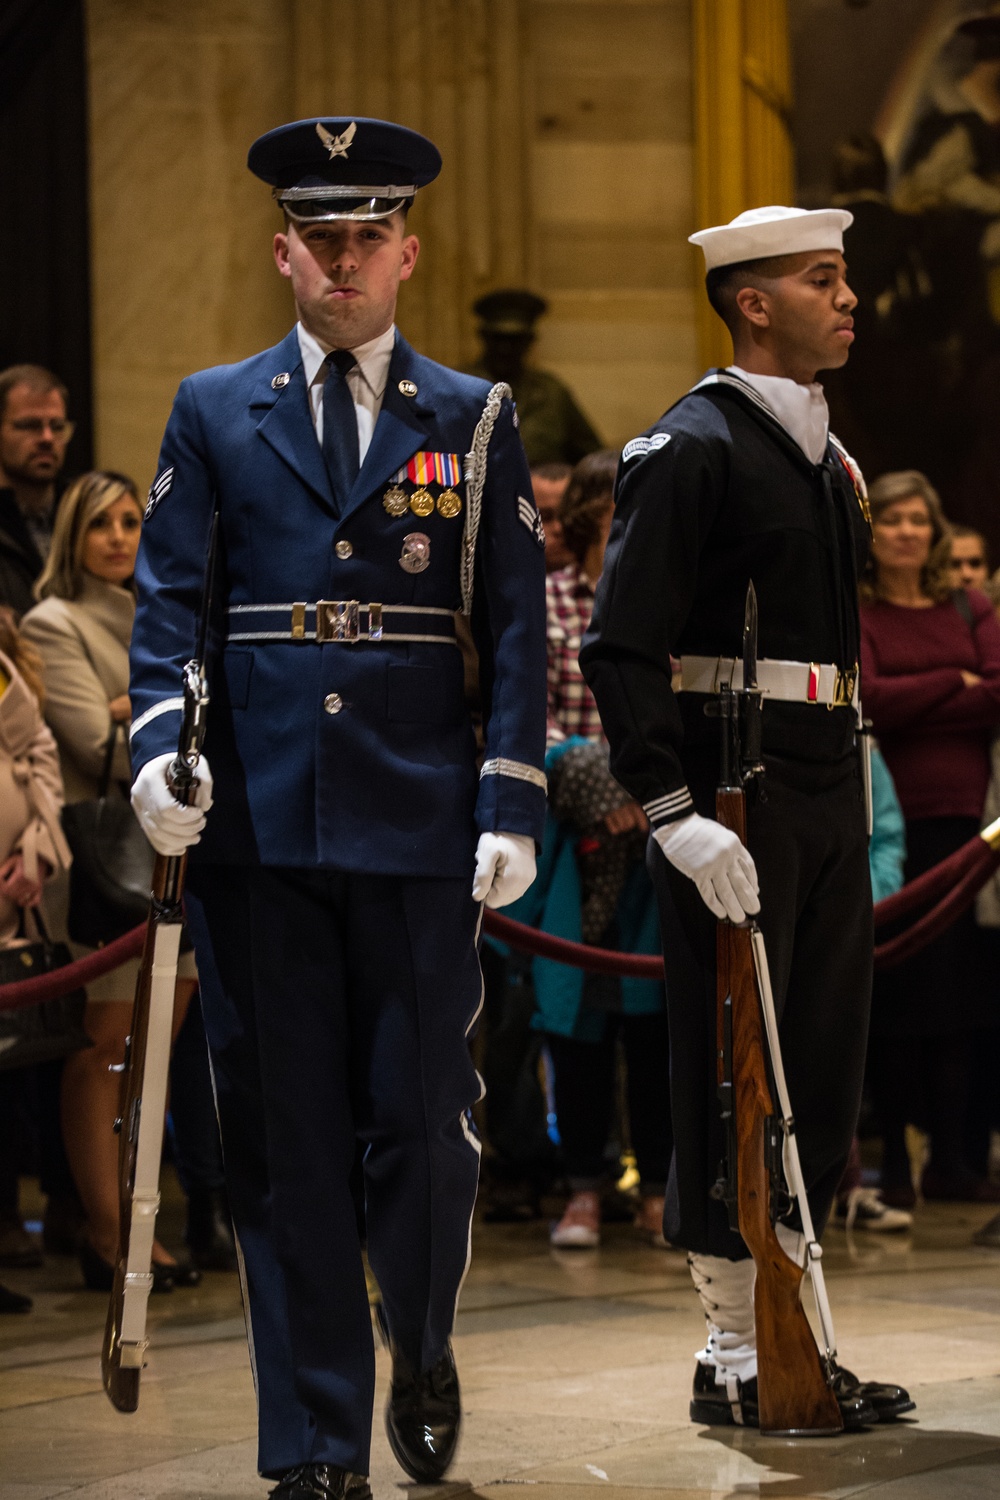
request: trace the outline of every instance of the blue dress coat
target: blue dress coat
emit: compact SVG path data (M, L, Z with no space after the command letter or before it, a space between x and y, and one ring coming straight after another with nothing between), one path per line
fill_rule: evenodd
M409 497L419 486L404 470L418 453L468 454L489 387L417 355L397 333L382 407L368 452L349 496L334 497L311 417L296 330L280 344L239 364L200 371L181 383L165 434L137 563L139 601L132 643L133 769L177 746L183 664L193 655L213 508L221 514L210 676L212 697L205 753L215 779L215 803L195 858L216 863L261 864L407 876L470 875L478 833L495 829L542 838L545 814L544 750L545 702L544 548L512 401L503 401L490 444L476 556L472 624L480 656L486 747L480 775L464 692L461 651L450 643L391 641L324 642L288 639L290 604L328 600L456 610L460 607L460 560L468 494L464 476L451 486L462 502L462 512L392 515L382 501L395 481ZM242 642L250 605L284 606L269 618L286 638ZM416 534L429 546L429 564L417 573L402 567L406 537ZM436 498L444 485L425 485Z

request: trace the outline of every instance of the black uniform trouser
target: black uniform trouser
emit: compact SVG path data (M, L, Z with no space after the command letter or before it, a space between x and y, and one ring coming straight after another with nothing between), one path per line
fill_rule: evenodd
M767 774L748 791L748 842L758 873L762 906L758 921L765 940L787 1078L806 1187L817 1233L822 1233L851 1144L860 1106L870 1005L873 939L872 904L862 789L854 756L832 766L766 758ZM647 858L659 901L668 1001L675 1152L667 1193L665 1233L669 1241L696 1252L738 1259L748 1255L742 1239L729 1228L726 1206L708 1197L725 1148L716 1095L716 923L692 881L675 871L651 838ZM714 768L686 767L697 812L714 817Z
M271 1478L305 1462L322 1462L367 1474L376 1362L351 1178L359 1142L363 1150L368 1250L392 1336L415 1366L428 1370L446 1347L470 1250L470 1227L478 1180L479 1146L469 1115L482 1090L466 1041L482 1001L482 981L476 946L479 912L466 879L424 879L287 869L191 865L185 904L196 953L221 1126L227 1186L239 1247L251 1354L258 1399L260 1472Z

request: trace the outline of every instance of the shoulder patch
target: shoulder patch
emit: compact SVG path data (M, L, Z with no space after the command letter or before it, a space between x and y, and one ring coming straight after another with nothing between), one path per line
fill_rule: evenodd
M143 520L148 521L160 503L164 499L171 489L175 469L171 466L162 471L154 480L149 489Z
M632 459L638 456L646 456L650 453L661 449L667 445L671 438L671 434L665 433L655 433L650 436L637 437L626 444L622 452L622 462L627 463Z
M540 515L532 502L519 495L517 502L519 519L533 535L540 546L544 547L545 541L544 527Z

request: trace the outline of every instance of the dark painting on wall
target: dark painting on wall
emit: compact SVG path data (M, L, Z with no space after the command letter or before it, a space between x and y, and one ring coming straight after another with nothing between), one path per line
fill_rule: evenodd
M834 428L872 479L889 469L922 469L939 489L950 518L983 530L1000 560L1000 7L955 0L901 8L888 0L874 1L851 19L845 4L838 5L837 43L864 46L863 32L896 21L895 44L866 52L862 82L847 91L848 107L840 109L834 78L850 61L825 54L820 69L815 34L796 34L797 84L801 98L811 70L827 93L827 110L817 109L815 95L795 126L799 147L801 200L810 206L824 199L849 207L856 217L844 240L851 284L857 295L856 340L848 367L824 377ZM793 0L793 19L821 12L832 22L834 6L826 0ZM825 148L826 174L817 147Z
M83 0L4 0L0 9L0 367L27 362L47 366L69 387L71 414L77 429L67 456L67 475L89 468L92 462L92 401L86 49Z

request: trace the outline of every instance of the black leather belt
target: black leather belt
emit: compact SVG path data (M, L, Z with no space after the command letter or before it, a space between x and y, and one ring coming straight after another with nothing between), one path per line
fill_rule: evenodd
M271 641L335 643L374 642L428 642L457 645L454 612L444 608L382 604L375 602L322 600L312 603L233 605L228 610L229 626L227 640L231 643L265 643Z

